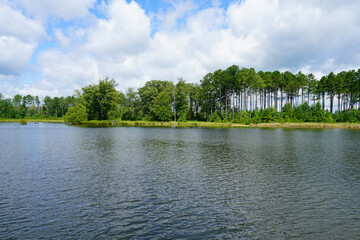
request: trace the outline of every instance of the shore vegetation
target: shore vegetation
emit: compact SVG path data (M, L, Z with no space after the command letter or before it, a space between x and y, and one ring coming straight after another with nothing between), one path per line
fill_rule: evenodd
M0 93L0 121L7 119L28 119L64 121L71 124L82 124L86 122L100 124L127 124L185 126L211 125L238 126L259 124L259 126L281 126L295 124L305 126L309 126L314 123L329 124L349 123L354 124L360 122L360 69L345 71L336 74L332 72L320 79L311 74L296 73L275 71L271 72L256 71L252 68L243 68L233 65L224 70L220 69L205 75L199 84L193 83L188 83L180 77L176 83L165 80L153 80L146 82L144 86L137 89L129 88L123 92L118 90L116 80L107 78L100 79L98 83L86 86L76 91L73 96L52 98L48 96L41 99L37 96L27 95L23 96L18 94L12 98L6 98Z

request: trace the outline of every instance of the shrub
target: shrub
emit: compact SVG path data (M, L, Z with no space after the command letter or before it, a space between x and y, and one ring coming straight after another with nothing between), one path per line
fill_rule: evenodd
M79 106L75 107L69 107L69 109L65 116L64 117L64 121L68 123L74 124L78 124L82 122L87 120L88 114L87 116L86 110L84 107L80 107Z

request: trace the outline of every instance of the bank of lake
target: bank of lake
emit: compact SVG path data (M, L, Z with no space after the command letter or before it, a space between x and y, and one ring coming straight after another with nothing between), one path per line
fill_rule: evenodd
M101 121L93 120L91 121L87 121L81 122L80 126L90 126L94 127L99 126L117 126L152 127L191 127L214 128L331 128L354 129L360 129L360 123L313 123L309 122L301 123L288 122L284 123L275 122L271 123L266 123L252 124L248 125L228 122L207 122L195 121L177 122L173 121L169 122L143 121L133 121L105 120ZM35 123L39 122L56 123L64 123L64 119L0 119L0 123L3 122L20 122L24 121L27 123Z

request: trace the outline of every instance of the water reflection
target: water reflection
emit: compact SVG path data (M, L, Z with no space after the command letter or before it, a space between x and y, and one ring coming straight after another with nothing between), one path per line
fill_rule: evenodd
M313 238L317 239L338 238L359 239L360 180L359 139L358 131L336 130L236 129L119 128L81 128L63 125L41 124L25 127L9 124L0 125L0 163L3 167L0 171L0 238L12 238L112 238L237 238L252 239Z

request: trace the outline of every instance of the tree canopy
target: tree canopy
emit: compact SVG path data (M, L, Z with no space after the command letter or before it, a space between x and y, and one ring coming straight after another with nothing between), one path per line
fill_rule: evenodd
M52 98L46 95L41 102L38 96L27 95L23 96L18 94L11 99L6 98L0 93L0 118L63 118L68 111L65 120L71 122L79 122L84 120L109 120L120 119L129 120L178 121L196 120L205 121L228 121L246 123L254 122L285 121L301 122L305 121L320 122L360 122L359 108L360 96L360 70L343 71L336 74L332 72L318 80L313 74L305 74L301 72L294 74L289 71L257 72L252 68L241 68L233 64L225 70L221 69L208 73L201 79L200 84L188 83L180 77L176 83L164 80L153 80L146 82L144 86L138 89L128 88L124 93L116 89L117 85L114 79L100 79L98 83L85 86L73 96Z

